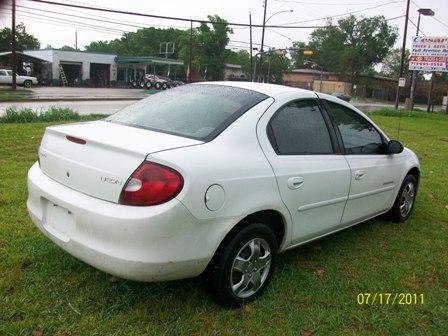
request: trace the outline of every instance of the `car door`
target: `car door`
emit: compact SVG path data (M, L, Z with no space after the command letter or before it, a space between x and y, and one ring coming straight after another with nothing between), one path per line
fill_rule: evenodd
M321 109L318 99L313 98L286 101L281 107L278 101L267 111L258 124L257 131L262 148L271 165L275 175L282 200L290 212L293 224L292 233L292 244L298 244L335 230L340 223L349 191L350 171L346 161L339 151L334 130L330 126L328 118Z
M350 166L351 174L351 185L348 199L341 224L350 225L385 212L392 206L396 189L401 183L400 178L403 167L403 161L400 155L390 155L386 154L387 139L369 120L360 113L349 107L332 101L326 101L329 110L329 114L335 125L336 130L344 148L344 156Z
M4 70L0 70L0 84L9 84L10 82L8 80L8 75L6 71Z

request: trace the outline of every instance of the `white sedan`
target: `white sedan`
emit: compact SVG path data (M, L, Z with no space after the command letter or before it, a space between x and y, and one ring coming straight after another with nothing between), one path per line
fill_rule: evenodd
M42 232L70 254L101 270L123 278L142 281L162 281L206 275L215 298L225 306L238 306L262 293L271 278L278 253L309 242L385 213L395 221L405 221L410 215L414 205L420 174L418 159L413 152L385 135L372 121L351 105L333 96L282 86L253 83L216 82L187 85L153 95L101 121L47 127L38 152L39 162L33 165L28 174L28 210L33 221Z
M17 74L16 77L16 81L17 85L21 85L27 88L29 88L34 84L38 84L38 81L36 77L26 76ZM10 70L0 69L0 85L6 85L4 84L11 85L12 83L12 74L13 76L12 70Z

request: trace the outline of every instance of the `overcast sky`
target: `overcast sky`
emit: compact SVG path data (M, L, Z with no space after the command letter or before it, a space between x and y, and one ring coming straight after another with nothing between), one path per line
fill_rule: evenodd
M75 46L75 30L78 30L78 47L82 48L92 41L118 39L123 31L134 31L139 28L131 26L154 26L158 27L171 26L181 28L188 28L190 23L107 13L35 3L27 0L17 0L18 22L25 23L27 30L38 38L43 48L49 45L56 48L66 45ZM53 0L62 2L151 14L189 18L204 19L210 14L217 14L230 22L248 23L250 11L254 24L262 24L264 0L197 0L193 1L177 0L155 0L151 1L123 0ZM326 23L325 17L336 16L335 21L350 12L366 16L383 15L387 18L393 18L405 14L407 0L268 0L267 12L269 16L279 11L293 10L293 12L285 12L274 15L267 23L275 25L294 23L298 25L322 25ZM421 32L428 36L448 36L448 0L411 0L410 18L416 25L418 15L417 11L418 7L432 8L435 12L435 17L421 17ZM276 47L290 46L292 41L307 41L313 29L291 29L271 28L266 30L265 45ZM232 48L239 49L248 48L249 36L249 29L235 28L229 44ZM10 26L11 18L10 10L3 7L0 14L0 27ZM399 28L400 37L396 45L401 47L404 17L388 21ZM410 46L411 37L415 35L416 29L410 22L408 34L408 46ZM254 43L261 43L261 29L254 29ZM93 20L63 15L63 13L93 18ZM98 20L108 20L116 23L106 23Z

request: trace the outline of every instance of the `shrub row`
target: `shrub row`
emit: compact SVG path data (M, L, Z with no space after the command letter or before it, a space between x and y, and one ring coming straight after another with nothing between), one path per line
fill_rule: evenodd
M60 107L56 107L52 106L48 110L36 111L30 108L24 108L17 110L16 108L10 107L7 108L4 115L0 116L0 123L21 123L40 122L63 121L68 121L91 120L99 119L105 116L100 115L89 115L81 116L76 112L69 108Z

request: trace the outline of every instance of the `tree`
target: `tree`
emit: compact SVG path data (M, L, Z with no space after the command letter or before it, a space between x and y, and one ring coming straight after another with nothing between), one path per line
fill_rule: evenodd
M385 58L383 61L381 69L381 74L382 74L391 78L398 78L400 71L401 53L400 49L396 48L391 51ZM409 69L409 62L410 52L407 48L405 51L405 58L403 66L404 73L405 77L410 77L411 73Z
M248 79L250 76L251 69L250 68L250 55L248 51L244 50L240 50L237 52L235 52L229 49L225 49L225 63L237 64L242 66L242 70Z
M229 37L228 35L233 33L232 29L227 26L227 21L221 18L217 15L213 16L208 16L208 18L211 22L211 28L209 24L202 23L198 29L198 41L199 45L202 50L201 60L207 69L207 79L214 80L222 80L224 75L225 53L226 47L229 41Z
M71 46L67 45L65 45L61 47L60 50L69 51L75 51L76 49Z
M307 68L311 68L311 65L308 65L304 64L305 60L311 59L313 57L305 56L303 55L303 51L308 50L310 50L310 47L305 42L301 42L295 41L297 42L293 42L293 46L292 47L300 50L293 51L292 54L292 64L293 68L298 69Z
M384 16L378 16L358 19L352 15L346 18L338 20L338 25L334 25L330 19L326 27L317 29L312 32L309 45L315 52L316 62L328 71L333 71L350 74L352 85L356 82L360 74L370 69L375 65L381 63L388 54L390 49L394 44L398 36L396 27L389 26Z
M27 33L25 26L22 22L16 26L16 47L18 51L21 51L31 49L38 49L40 46L39 40L32 35ZM12 47L12 39L11 41L12 32L10 28L4 28L0 30L0 52L11 51Z

